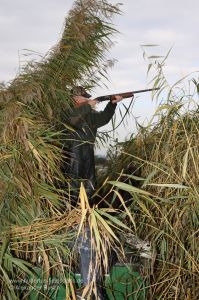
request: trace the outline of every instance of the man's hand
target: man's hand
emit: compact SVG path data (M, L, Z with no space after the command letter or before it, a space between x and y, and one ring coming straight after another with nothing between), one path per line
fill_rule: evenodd
M114 96L114 100L110 101L113 103L117 103L121 101L122 99L123 101L123 97L119 95L115 95L117 96Z

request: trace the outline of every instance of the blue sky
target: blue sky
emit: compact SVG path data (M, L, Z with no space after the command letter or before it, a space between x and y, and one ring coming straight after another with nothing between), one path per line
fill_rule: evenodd
M147 68L147 63L143 58L141 44L158 44L160 46L151 50L155 54L165 55L171 46L172 48L165 70L168 80L172 83L179 78L191 72L199 70L198 62L199 44L199 23L198 18L199 4L199 0L141 0L137 1L131 0L123 0L121 8L123 12L122 15L116 17L114 21L116 28L121 32L114 37L115 44L110 53L110 57L116 59L117 61L114 67L110 72L110 82L106 82L108 88L97 88L94 95L100 95L134 90L148 87L146 74ZM24 49L37 51L44 55L51 47L57 43L61 35L65 18L74 1L70 0L42 0L38 1L28 0L0 0L0 37L1 41L0 54L0 81L8 81L15 77L19 68L20 62L27 58L23 57ZM117 132L120 141L135 130L134 125L134 116L141 122L151 117L158 103L151 101L150 95L143 94L136 101L131 118L128 118L128 125L125 129L122 125ZM119 1L112 0L111 3L115 3ZM119 122L120 116L117 113ZM126 99L126 103L130 102Z

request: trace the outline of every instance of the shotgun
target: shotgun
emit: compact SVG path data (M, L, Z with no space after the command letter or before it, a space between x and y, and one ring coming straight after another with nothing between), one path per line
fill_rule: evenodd
M159 90L159 88L154 88L150 89L146 89L133 91L129 92L113 94L108 95L100 96L92 100L96 100L97 102L110 101L117 99L114 97L118 96L118 95L123 97L124 98L130 98L134 96L134 94ZM89 98L92 96L86 92L82 87L77 87L78 89L83 89L83 91L81 90L81 95L84 97ZM87 104L87 101L75 101L75 105L77 108L85 104ZM78 91L79 93L79 90Z
M100 96L94 99L95 100L98 102L100 102L110 100L110 101L115 100L115 96L119 96L118 95L123 97L124 98L130 98L134 96L134 94L140 93L153 91L158 90L160 89L158 88L151 88L153 89L148 89L138 90L130 92L120 93L108 95L102 96Z

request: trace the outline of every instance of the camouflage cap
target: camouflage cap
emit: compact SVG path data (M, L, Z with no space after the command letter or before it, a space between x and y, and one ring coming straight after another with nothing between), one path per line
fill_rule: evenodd
M81 86L76 86L72 88L71 91L72 96L82 96L86 98L90 98L92 96Z

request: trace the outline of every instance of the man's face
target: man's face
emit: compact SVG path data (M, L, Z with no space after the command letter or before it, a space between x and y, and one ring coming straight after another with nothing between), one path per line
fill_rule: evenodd
M73 98L75 102L77 105L81 105L83 103L87 102L89 99L85 97L81 96L73 96Z

